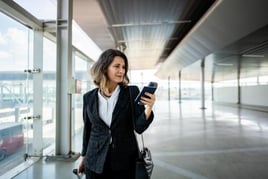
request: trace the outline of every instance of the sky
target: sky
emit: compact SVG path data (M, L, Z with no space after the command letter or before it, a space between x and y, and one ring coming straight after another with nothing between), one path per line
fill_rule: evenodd
M31 50L32 48L32 39L33 33L28 28L12 19L1 13L0 14L0 20L1 24L0 29L0 71L6 71L23 70L27 68L28 63L28 59L32 58ZM89 58L96 61L101 52L100 48L83 32L76 22L73 22L73 36L72 40L75 47L79 49L86 54ZM35 16L40 19L56 19L56 5L49 0L45 1L25 0L16 0L17 3L21 5L26 9L30 11ZM55 47L57 47L47 40L44 40L44 58L50 59L55 57ZM48 69L55 69L55 64L44 60L44 66ZM33 64L29 64L30 67ZM31 59L29 62L31 63Z

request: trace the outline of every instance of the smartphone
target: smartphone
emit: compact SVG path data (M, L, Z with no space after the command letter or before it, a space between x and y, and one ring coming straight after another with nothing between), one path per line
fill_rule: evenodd
M149 86L144 86L140 93L139 93L135 99L135 103L137 103L141 105L143 105L140 101L140 100L142 96L147 97L149 97L145 95L145 91L146 92L153 94L154 94L155 90L156 91L158 84L155 82L151 82L147 85Z

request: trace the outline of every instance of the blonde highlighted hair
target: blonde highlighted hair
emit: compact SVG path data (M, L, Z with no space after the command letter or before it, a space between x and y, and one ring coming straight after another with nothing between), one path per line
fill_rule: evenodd
M120 84L120 85L127 86L129 82L129 79L127 75L128 69L128 60L125 54L118 50L114 49L108 49L101 54L99 58L93 65L90 70L91 75L93 79L94 84L98 87L103 91L107 88L108 78L107 74L107 70L110 64L113 62L114 58L114 57L118 56L124 59L125 67L125 72L123 81Z

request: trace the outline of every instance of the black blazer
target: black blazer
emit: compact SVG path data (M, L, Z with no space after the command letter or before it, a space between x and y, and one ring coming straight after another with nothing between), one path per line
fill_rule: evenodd
M102 174L107 153L110 147L112 167L115 170L122 170L128 167L134 166L136 158L138 154L138 149L134 131L131 106L133 103L133 109L135 125L135 130L137 133L141 133L147 129L154 117L153 111L147 121L146 119L143 105L134 104L134 99L140 91L137 86L126 87L120 86L120 91L117 103L113 112L111 126L108 127L99 116L98 107L98 88L92 90L86 93L83 97L83 116L84 124L82 153L81 155L86 157L85 162L85 169L93 171ZM130 97L129 89L131 89L131 100Z

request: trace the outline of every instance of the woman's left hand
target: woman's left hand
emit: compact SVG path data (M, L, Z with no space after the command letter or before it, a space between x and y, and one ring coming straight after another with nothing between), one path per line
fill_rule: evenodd
M145 106L146 104L146 107L152 108L155 102L155 95L147 92L145 92L145 95L149 97L146 97L142 96L140 102L144 104Z
M155 102L155 95L147 92L144 94L149 97L141 97L141 104L142 102L145 106L145 111L146 119L148 119L151 114L152 108Z

